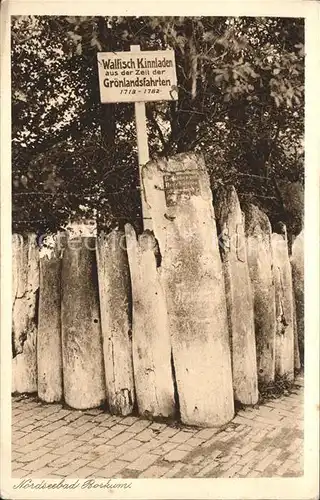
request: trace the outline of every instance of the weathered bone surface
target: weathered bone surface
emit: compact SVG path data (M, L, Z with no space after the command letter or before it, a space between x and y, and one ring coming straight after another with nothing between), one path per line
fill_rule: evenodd
M276 325L275 288L274 286L272 252L271 245L271 226L268 217L257 207L251 204L244 207L245 219L245 229L247 244L247 254L250 276L253 290L254 306L254 313L256 344L257 358L258 379L260 383L267 384L275 380L275 347Z
M96 407L102 404L105 399L105 378L103 362L103 353L99 305L95 247L95 238L78 236L70 238L63 252L61 279L62 300L61 309L62 341L64 398L67 404L73 408L82 409Z
M215 201L215 210L220 232L219 238L222 255L225 278L229 328L231 347L233 382L234 395L236 400L244 404L256 404L258 400L257 365L254 320L253 297L247 258L247 251L244 231L243 216L234 186L219 189Z
M286 231L284 224L281 234L273 233L272 239L273 266L275 285L276 307L277 330L276 331L276 356L275 365L276 375L281 377L285 376L289 379L293 379L294 373L294 355L293 300L293 293L291 269L289 258Z
M297 324L296 307L295 298L293 293L293 319L294 339L294 369L298 371L301 369L300 354L299 350L298 333Z
M44 401L49 403L61 400L62 396L62 356L61 333L61 259L60 250L58 246L59 238L59 234L51 243L51 247L45 247L40 250L40 283L39 306L39 318L37 348L38 384L38 396ZM49 245L45 240L44 245Z
M300 357L300 362L303 362L304 354L304 231L302 231L295 239L292 246L292 253L291 260L293 283L294 294L296 310L297 329L297 333Z
M133 328L132 335L134 375L137 401L139 413L146 416L155 416L172 417L175 413L174 388L171 366L171 348L165 299L160 281L160 271L157 267L156 256L156 242L154 236L148 231L139 236L138 242L133 227L127 223L125 228L132 286L133 304Z
M194 154L180 154L168 160L161 160L150 162L144 167L142 174L143 188L153 221L154 232L159 244L161 256L161 277L166 299L173 352L173 356L182 423L193 425L208 426L222 425L233 417L234 410L231 365L224 279L218 244L212 199L208 176L203 158Z
M125 234L115 230L107 235L101 233L97 240L97 254L101 323L103 343L107 401L110 412L114 414L127 415L132 412L134 401L134 389L131 334L130 285L130 275L126 247Z
M12 333L13 337L12 384L12 391L23 393L37 392L37 364L36 353L37 331L37 308L39 288L39 252L36 239L36 235L30 234L25 238L19 235L14 234L12 241L12 286L13 284L12 297L13 302L12 309Z

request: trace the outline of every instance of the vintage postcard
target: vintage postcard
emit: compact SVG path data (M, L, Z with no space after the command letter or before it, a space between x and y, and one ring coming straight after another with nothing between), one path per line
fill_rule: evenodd
M7 499L67 498L172 499L318 499L319 449L319 150L318 103L320 7L318 1L214 2L66 2L6 0L1 8L1 497Z

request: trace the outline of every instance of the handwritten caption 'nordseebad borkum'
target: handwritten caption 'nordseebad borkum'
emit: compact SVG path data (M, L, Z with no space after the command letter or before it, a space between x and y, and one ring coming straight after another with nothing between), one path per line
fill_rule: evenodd
M147 52L98 53L99 74L99 78L101 97L102 102L112 102L148 100L170 100L178 98L172 93L176 86L176 73L174 55L174 51L149 51Z
M49 482L45 480L38 481L38 482L29 478L21 480L18 484L16 484L12 487L15 489L27 489L36 490L53 489L64 490L85 489L125 489L130 489L132 486L132 482L124 482L117 480L97 481L94 479L88 479L81 482L78 479L74 481L68 481L63 478L58 482Z

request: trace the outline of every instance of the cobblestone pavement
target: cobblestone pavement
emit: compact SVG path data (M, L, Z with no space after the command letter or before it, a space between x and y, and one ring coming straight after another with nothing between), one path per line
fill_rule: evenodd
M134 417L123 417L112 416L99 410L80 411L67 409L58 404L43 404L33 398L13 397L12 426L12 477L53 478L138 478L163 478L264 477L298 476L302 474L303 436L303 379L299 377L296 381L299 387L294 393L266 403L258 408L241 410L230 423L220 429L199 429L182 426L178 427L152 422Z

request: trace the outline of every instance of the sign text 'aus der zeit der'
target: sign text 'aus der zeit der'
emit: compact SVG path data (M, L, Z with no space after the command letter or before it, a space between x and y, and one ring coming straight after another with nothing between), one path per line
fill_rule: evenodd
M101 101L103 103L130 102L157 101L167 100L169 101L178 99L175 59L173 50L165 50L167 51L116 52L101 52L97 54L98 60L99 81Z

